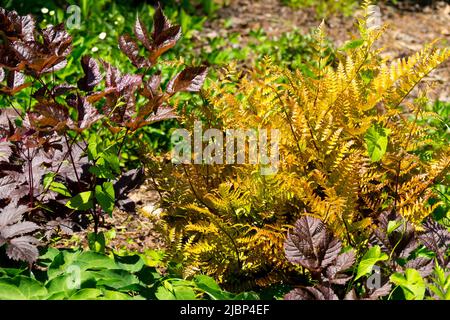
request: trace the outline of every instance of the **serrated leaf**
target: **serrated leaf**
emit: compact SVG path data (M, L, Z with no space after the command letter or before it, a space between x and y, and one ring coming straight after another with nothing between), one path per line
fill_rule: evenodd
M171 26L168 20L164 14L160 5L159 3L157 7L153 16L153 30L152 37L154 41L163 31L167 29Z
M294 230L289 233L284 247L287 259L292 263L299 264L313 272L317 272L321 271L335 261L339 254L342 246L340 241L334 237L332 233L328 230L321 220L310 216L303 216L295 223Z
M208 68L203 66L201 67L189 67L185 69L170 80L167 86L167 93L172 94L179 92L185 91L194 92L198 92L201 88L206 78L208 69Z
M150 62L145 58L139 55L139 48L136 42L127 34L126 34L119 37L119 47L122 52L129 58L133 65L137 67L138 68L148 67L150 66Z
M81 65L84 72L85 76L79 80L78 80L77 84L79 89L87 92L92 91L97 84L99 84L103 77L100 71L99 65L98 65L97 61L90 56L87 55L82 57L81 61Z
M12 148L11 150L12 144L9 142L4 141L0 142L0 161L4 161L9 162L9 157L10 157L12 153Z
M31 236L23 236L21 237L14 238L9 241L6 252L9 258L15 260L19 260L26 261L30 264L37 260L39 255L37 247L39 241L35 238Z
M146 49L151 50L152 50L152 46L151 41L148 35L148 31L147 29L139 17L137 17L136 20L134 28L134 33L137 39L144 45Z

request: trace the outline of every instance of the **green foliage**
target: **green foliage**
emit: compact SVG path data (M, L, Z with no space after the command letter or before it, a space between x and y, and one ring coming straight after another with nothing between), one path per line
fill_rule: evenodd
M422 300L424 297L426 286L425 282L418 271L414 269L408 269L403 273L395 273L391 275L390 279L393 283L402 288L404 295L407 300Z
M383 261L388 259L388 258L387 254L381 252L381 248L378 246L373 246L365 253L360 262L357 269L357 273L355 279L356 280L357 280L361 277L366 275L372 272L373 266L379 261Z
M450 300L450 273L448 272L446 273L443 268L442 269L437 263L434 270L433 278L432 276L432 282L428 286L429 290L431 291L435 298L443 300Z
M32 273L25 269L15 268L0 268L0 300L30 300L88 300L92 299L109 300L151 299L170 300L177 299L182 300L213 299L228 300L259 299L258 295L252 292L235 295L222 290L212 278L200 275L189 281L175 277L169 274L163 275L154 267L148 266L140 255L128 255L122 256L113 254L107 255L101 252L73 250L60 250L49 248L38 260L36 264L47 271L36 271Z
M388 137L391 130L384 128L377 124L375 125L369 128L365 135L365 139L370 159L375 162L381 160L383 156L386 152L388 144Z

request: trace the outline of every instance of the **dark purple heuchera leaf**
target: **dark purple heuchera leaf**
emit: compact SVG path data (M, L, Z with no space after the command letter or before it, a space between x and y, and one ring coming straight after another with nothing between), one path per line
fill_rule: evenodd
M128 59L129 58L133 65L137 67L137 68L148 67L151 65L148 59L145 58L139 55L139 48L135 41L127 34L126 34L119 37L119 47L122 52L127 55Z
M162 76L160 71L158 71L146 82L144 84L144 96L148 98L152 98L157 95L160 88L160 87Z
M181 30L181 26L177 25L176 26L172 26L158 34L154 40L153 49L151 53L150 60L154 64L158 58L165 52L174 46L181 37L182 33Z
M64 22L55 26L50 25L50 26L42 30L42 35L44 42L44 47L46 48L57 57L66 57L71 52L72 38L65 29Z
M310 287L298 288L294 289L284 296L284 300L339 300L337 296L331 288L323 285L318 285L314 287Z
M379 245L384 253L391 254L392 251L394 259L399 258L406 259L418 246L415 233L414 228L410 223L404 220L401 216L385 212L384 212L380 215L377 227L374 231L370 239L371 245ZM388 227L389 221L395 221L400 225L388 235Z
M434 263L433 259L431 259L423 257L418 257L414 259L409 261L408 261L404 267L406 268L410 268L415 269L420 273L422 277L426 277L430 275L433 271L434 267Z
M41 103L50 103L50 102L55 100L56 97L63 95L70 92L77 89L76 88L76 87L65 83L54 86L51 90L48 86L45 86L40 88L31 96Z
M173 47L180 38L181 36L181 27L178 25L172 26L167 19L159 5L153 17L153 30L150 40L147 29L139 18L137 18L134 28L134 33L136 37L150 53L149 60L139 56L138 53L138 46L128 35L122 36L119 43L121 49L130 59L135 66L140 67L153 65L160 56L166 51Z
M52 235L58 232L59 231L64 234L67 235L71 235L73 234L73 230L77 225L74 221L67 219L63 219L59 217L58 217L54 220L48 221L44 228L46 229L44 236L49 240L51 239Z
M114 188L116 200L116 204L118 207L120 209L127 212L135 212L135 203L130 199L128 197L129 192L140 186L145 181L144 168L140 168L138 169L133 169L123 174L114 184Z
M11 59L1 59L1 64L16 70L25 70L27 74L36 75L40 75L49 72L53 72L62 69L67 64L66 57L71 51L72 38L64 28L64 23L56 26L50 26L40 31L43 42L39 42L33 37L29 39L17 39L12 41L4 46L1 51L5 51L5 53L15 57Z
M0 246L7 245L6 252L9 257L14 260L21 260L26 261L30 264L37 260L38 255L38 251L36 246L39 242L36 238L26 235L40 228L37 225L31 222L22 222L23 214L29 209L24 206L17 206L10 204L1 210L0 215Z
M436 257L440 265L444 268L448 266L450 262L446 254L450 247L450 234L446 228L437 222L430 218L425 221L424 225L425 231L419 235L419 240L429 249L436 253Z
M354 251L349 251L339 255L336 259L334 263L326 268L324 275L322 280L325 282L329 282L335 284L343 285L344 284L351 279L351 276L348 276L342 273L351 268L355 262L356 259Z
M198 92L201 88L206 78L208 69L208 68L203 66L201 67L189 67L179 73L173 78L169 82L167 86L167 93L172 94L183 91Z
M96 85L101 81L103 77L101 75L99 66L96 60L87 55L82 57L81 63L85 76L78 81L77 84L79 89L85 91L89 92L93 90Z
M136 37L145 47L147 49L151 51L152 49L152 44L150 39L148 35L148 31L144 24L142 22L139 17L137 17L134 28L134 33Z
M70 106L77 109L78 113L77 122L75 123L70 123L69 127L72 129L80 132L92 126L92 125L103 117L93 105L88 102L86 98L79 95L71 95L66 98L66 100Z
M23 16L19 16L16 11L12 11L8 12L4 9L0 7L0 29L4 34L8 40L12 41L16 40L29 41L33 41L34 39L35 21L31 15Z
M9 95L13 95L25 88L31 85L31 83L25 83L25 75L19 72L15 71L9 71L7 77L7 85L6 87L0 86L0 91Z
M38 259L39 253L37 247L40 243L35 237L29 236L22 236L15 238L11 239L8 243L6 252L9 258L16 260L20 260L27 261L30 265Z
M308 269L312 272L320 272L336 260L341 250L341 242L334 237L332 233L328 231L326 227L321 220L310 216L303 216L295 223L294 230L288 234L285 244L285 253L288 260L292 263L298 264Z
M12 144L8 142L4 141L0 141L0 161L4 161L8 162L10 157L12 153L12 149L11 148Z
M171 25L168 20L166 16L164 14L160 5L159 3L158 6L156 10L155 11L153 18L153 30L152 37L154 41L164 30L165 30L171 27Z
M56 102L51 102L47 103L39 103L34 106L34 111L28 114L31 126L38 131L55 131L59 132L63 131L67 126L69 119L69 114L68 109L64 106Z

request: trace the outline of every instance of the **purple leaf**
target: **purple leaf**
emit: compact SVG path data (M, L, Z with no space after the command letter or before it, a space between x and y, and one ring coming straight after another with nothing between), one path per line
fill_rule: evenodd
M322 285L318 285L314 287L297 288L285 295L284 299L287 300L339 300L337 296L331 288Z
M208 69L208 68L203 66L201 67L189 67L179 73L173 78L169 82L167 86L167 91L169 94L173 94L177 92L183 91L198 92L201 88L206 78Z
M328 231L322 221L316 218L309 216L302 216L295 224L293 232L290 232L285 243L285 253L288 260L292 263L298 264L308 269L313 272L319 272L335 261L338 256L341 249L341 242L334 237L332 233Z
M376 300L381 297L383 297L389 294L391 290L391 285L388 280L387 282L379 288L377 288L369 293L366 299L369 300Z
M14 238L9 241L6 252L9 258L16 260L21 260L26 261L30 264L36 261L39 255L37 247L39 241L35 238L31 236L22 236L24 237Z
M94 59L89 56L83 56L81 62L82 68L85 75L84 77L80 79L77 83L79 89L87 92L92 91L95 86L102 80L102 75L101 75L99 66L95 59Z
M4 161L8 162L10 157L12 153L12 149L11 148L12 144L8 142L4 141L0 142L0 161Z
M155 11L153 18L153 31L152 36L153 40L156 40L157 38L162 32L171 27L171 26L167 18L164 14L160 5L159 3L158 6L156 10Z
M419 235L419 240L429 249L436 253L436 257L440 265L445 268L449 264L449 260L446 255L447 250L450 248L450 232L443 226L437 222L432 219L427 219L424 224L425 232Z
M9 204L9 205L2 209L1 213L0 214L0 228L6 227L6 226L14 224L18 222L22 219L23 214L29 210L26 206L21 206L17 207L11 204Z
M21 222L23 215L29 208L22 206L17 207L11 203L7 207L3 208L0 214L0 245L6 243L6 252L9 258L16 260L22 260L26 261L30 264L37 260L38 252L36 245L40 243L37 239L31 236L21 236L30 233L38 229L37 225L31 222Z
M145 83L145 87L148 91L152 93L152 95L156 95L157 92L160 87L162 76L160 71L158 71Z
M152 44L150 39L148 35L148 31L144 24L142 22L138 16L136 20L134 28L134 32L137 39L144 45L146 49L151 50L152 50Z
M150 59L150 61L154 64L159 57L165 52L174 46L181 37L182 34L180 25L176 25L169 28L165 30L157 36L154 42L153 47L152 53Z
M127 34L126 34L119 37L119 47L122 52L125 53L132 63L132 64L138 68L147 67L151 65L149 61L145 58L139 55L139 48L135 41Z

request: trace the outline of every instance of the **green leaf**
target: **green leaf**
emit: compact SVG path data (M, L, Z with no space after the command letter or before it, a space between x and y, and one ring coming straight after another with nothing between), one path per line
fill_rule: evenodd
M196 295L195 292L192 287L182 286L177 286L172 289L174 289L174 293L177 300L194 300L196 299Z
M364 39L355 39L357 40L347 41L341 49L345 51L350 49L354 49L358 47L359 47L364 44Z
M74 252L62 251L53 261L49 267L47 274L50 280L62 274L67 273L71 266L74 265L79 267L81 272L86 270L117 269L118 267L114 260L103 254L91 251L79 252L80 251Z
M108 167L101 163L105 161L103 159L99 159L101 160L97 161L97 165L89 167L88 171L92 174L99 178L106 179L114 179L115 177L112 173L109 167Z
M164 286L160 286L155 293L155 295L158 300L176 300L176 298L174 294L166 288Z
M114 260L103 254L91 251L85 251L80 254L75 261L75 263L81 266L84 270L89 269L93 269L97 270L102 269L116 269L117 265Z
M71 284L73 283L73 275L69 273L64 273L66 274L61 274L58 276L49 281L45 285L47 289L49 294L52 295L56 293L61 293L61 292L65 293L65 296L69 296L74 292L76 288L71 288Z
M120 173L120 164L119 159L117 155L114 151L110 151L102 154L102 158L103 158L105 162L113 171L114 172L118 174ZM115 149L114 147L113 150Z
M71 197L72 196L70 192L67 187L63 184L62 183L53 181L50 185L49 189L62 195L67 197Z
M98 289L90 288L86 288L78 291L71 295L69 299L72 300L92 300L97 299L102 295L102 291Z
M64 300L68 298L67 293L62 291L60 292L53 293L46 297L46 300Z
M390 130L386 128L381 127L378 123L369 128L365 135L365 139L369 156L373 162L376 162L382 159L382 158L386 152L388 143L388 135L390 134Z
M127 271L118 269L106 269L98 271L84 271L86 279L94 279L96 283L96 287L103 286L111 288L118 290L139 283L138 278Z
M104 182L101 186L97 185L95 188L95 196L98 202L104 211L108 213L111 217L114 208L115 200L115 196L114 187L112 182Z
M47 289L38 281L26 276L19 275L13 278L0 279L0 299L4 299L8 300L12 299L25 300L36 299L40 299L48 295Z
M71 197L70 191L68 189L65 185L59 182L54 181L56 174L52 173L45 175L43 182L43 185L44 189L48 189L63 195L64 196Z
M395 273L391 275L390 280L395 284L401 287L407 300L423 300L426 288L425 282L418 271L414 269L407 268L404 275L401 273Z
M140 256L136 254L137 255L123 256L115 256L115 259L117 264L120 268L121 269L134 273L141 271L145 264L143 260Z
M92 191L87 191L78 194L70 199L66 204L68 208L77 210L81 211L85 211L92 208L93 206L93 196Z
M194 283L207 294L214 300L226 300L231 298L231 295L221 289L214 279L208 276L204 275L197 275L194 279Z
M132 297L124 293L119 292L115 291L107 290L103 290L104 298L103 296L102 300L132 300Z
M388 236L390 234L394 231L399 227L401 226L403 222L401 221L397 221L393 220L388 222L387 231Z
M90 250L91 250L95 252L104 253L105 251L106 244L105 237L103 233L103 232L96 233L92 232L87 235L88 243Z
M88 142L88 146L87 150L88 152L88 156L89 160L93 161L97 159L98 155L98 145L99 139L98 135L94 134L90 136Z
M254 292L243 292L241 293L240 293L233 298L233 300L260 300L260 297Z
M378 246L374 246L369 249L363 257L361 261L358 266L357 273L355 280L372 272L373 266L379 261L383 261L388 259L388 258L387 254L381 252L381 248Z
M25 300L27 299L23 293L16 286L16 285L10 283L9 279L0 279L0 300Z

